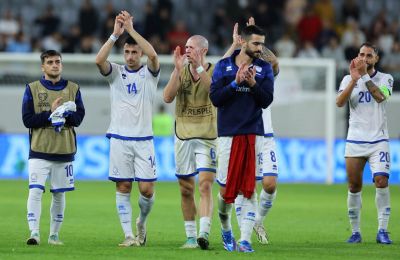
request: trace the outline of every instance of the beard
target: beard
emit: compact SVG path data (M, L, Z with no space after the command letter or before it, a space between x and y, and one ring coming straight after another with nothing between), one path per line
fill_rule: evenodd
M261 56L261 52L259 51L251 51L250 49L246 49L245 52L248 56L254 59L255 58L260 58Z
M367 62L367 70L370 70L374 68L374 64L368 64Z

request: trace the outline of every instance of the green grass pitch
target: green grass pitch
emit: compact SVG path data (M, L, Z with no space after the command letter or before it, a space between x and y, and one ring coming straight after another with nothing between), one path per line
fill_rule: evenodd
M350 234L346 210L346 185L280 184L275 204L265 223L270 236L271 244L264 246L258 244L253 234L254 254L246 254L235 252L225 252L221 243L219 222L215 206L209 251L179 249L185 240L185 236L181 211L178 183L156 183L156 200L147 224L148 240L146 247L120 248L116 245L124 239L115 208L115 188L112 182L76 182L76 191L67 193L67 206L60 237L66 245L60 247L48 246L47 241L49 226L49 213L50 195L47 191L43 197L41 228L41 246L28 247L25 242L29 234L26 218L27 181L11 181L1 180L0 185L0 259L164 259L242 259L246 258L261 259L400 259L400 193L399 186L391 186L391 196L392 212L389 227L394 244L387 246L376 244L375 239L377 228L376 210L374 199L375 189L371 186L365 186L363 192L362 225L363 244L349 245L344 242ZM135 185L132 200L135 220L138 213L137 200L137 189ZM233 219L234 233L238 239L237 220ZM215 184L214 196L219 188Z

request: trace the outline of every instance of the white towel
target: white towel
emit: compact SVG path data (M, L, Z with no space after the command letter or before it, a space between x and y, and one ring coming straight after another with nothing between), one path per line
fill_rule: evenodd
M52 125L54 128L56 132L61 132L61 130L65 123L65 117L76 111L76 105L73 101L69 101L64 103L60 106L50 115L49 119L52 123Z

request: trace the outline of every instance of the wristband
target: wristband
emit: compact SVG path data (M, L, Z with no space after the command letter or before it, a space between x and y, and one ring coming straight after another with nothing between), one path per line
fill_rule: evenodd
M364 83L365 83L371 80L370 76L367 74L366 74L361 77L361 78Z
M114 36L116 35L111 34L109 38L109 39L115 43L118 39L120 37Z
M238 85L234 79L230 84L231 88L235 89L239 86Z
M199 74L203 72L204 71L204 67L200 65L200 66L196 68L196 72Z

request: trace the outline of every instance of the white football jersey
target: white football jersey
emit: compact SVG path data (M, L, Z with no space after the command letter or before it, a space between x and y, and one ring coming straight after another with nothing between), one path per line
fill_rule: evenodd
M138 140L149 139L153 137L152 122L152 109L160 73L158 72L154 74L148 69L147 65L142 66L137 70L130 70L124 65L111 63L111 71L106 77L110 85L111 111L111 121L107 132L107 136L126 140Z
M264 136L273 136L273 130L271 116L271 108L270 106L262 110L262 115L264 127Z
M386 105L387 100L380 103L377 103L369 92L364 82L360 79L359 79L351 94L349 101L350 109L349 128L348 130L347 141L355 141L361 143L370 143L384 140L389 138L387 127ZM393 77L389 74L387 74L376 71L371 77L374 84L379 87L386 86L392 94L393 82ZM340 84L339 93L345 89L351 80L351 75L346 75Z

